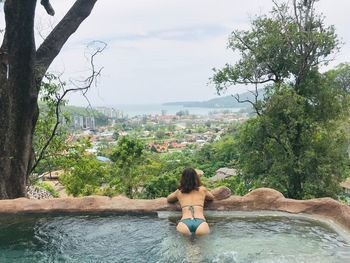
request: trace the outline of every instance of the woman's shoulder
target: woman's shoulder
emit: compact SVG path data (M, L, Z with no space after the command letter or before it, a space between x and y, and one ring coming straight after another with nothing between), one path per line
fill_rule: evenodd
M204 186L200 186L199 189L199 191L206 192L207 190L208 189Z

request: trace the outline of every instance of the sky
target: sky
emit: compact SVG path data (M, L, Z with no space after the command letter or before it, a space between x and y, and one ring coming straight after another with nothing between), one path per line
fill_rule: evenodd
M213 73L212 68L220 68L226 63L234 63L239 57L227 48L227 40L233 29L247 29L255 15L264 14L272 9L272 0L110 0L98 0L96 6L90 15L66 44L48 71L62 74L65 80L85 78L89 73L89 62L87 56L87 45L92 41L99 40L107 43L107 48L96 60L96 67L103 67L102 75L99 79L98 85L87 94L92 106L124 104L146 104L176 101L200 101L217 97L214 86L208 82ZM326 16L326 23L335 25L336 31L344 44L341 51L328 67L330 68L342 62L350 61L350 31L348 30L349 20L346 10L350 10L350 0L321 0L315 7ZM41 36L45 36L64 15L75 1L72 0L50 0L57 14L51 19L39 4L37 8L36 23L37 39L37 46L42 41ZM85 106L87 102L81 95L77 94L69 97L70 104ZM247 90L247 86L238 86L230 89L226 95ZM3 12L1 11L0 28L3 28Z

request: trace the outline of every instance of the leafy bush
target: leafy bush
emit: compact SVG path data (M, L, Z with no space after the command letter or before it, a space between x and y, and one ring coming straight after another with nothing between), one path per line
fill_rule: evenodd
M153 176L144 186L144 194L145 198L152 198L165 197L176 190L178 182L179 182L179 178L173 175L163 175L159 176Z
M110 177L111 169L110 164L106 163L102 163L92 157L87 156L83 156L82 158L74 160L75 162L69 170L60 177L60 181L64 186L67 192L68 193L74 196L82 196L94 194L98 193L102 184L106 182L106 178Z
M203 183L208 189L212 189L221 186L225 186L229 188L233 194L242 196L248 193L249 189L248 185L246 184L241 176L232 176L230 177L219 181L213 182L211 181L206 178L202 178Z

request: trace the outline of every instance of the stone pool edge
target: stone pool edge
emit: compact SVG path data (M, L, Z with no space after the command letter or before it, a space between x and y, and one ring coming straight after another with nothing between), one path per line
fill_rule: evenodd
M92 213L107 212L130 213L150 213L160 211L172 211L181 210L177 204L168 204L166 198L161 198L150 200L132 199L122 196L111 197L97 196L85 196L87 197L69 198L62 198L39 200L33 200L25 198L21 198L9 200L0 200L0 214L21 214L44 213ZM229 211L260 211L264 210L285 212L293 214L300 214L315 215L329 220L350 232L350 207L339 202L331 198L322 198L306 200L301 200L287 199L279 192L275 190L267 188L260 188L252 191L243 197L239 196L229 196L228 198L206 203L206 210Z

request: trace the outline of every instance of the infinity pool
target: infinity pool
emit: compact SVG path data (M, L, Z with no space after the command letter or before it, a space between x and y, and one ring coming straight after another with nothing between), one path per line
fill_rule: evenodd
M159 218L154 216L109 215L64 215L0 216L0 262L110 262L240 262L244 263L263 262L299 262L324 262L341 263L350 262L350 247L342 236L323 225L307 220L283 217L240 218L230 217L208 217L212 232L208 237L192 239L179 235L175 230L176 218Z

